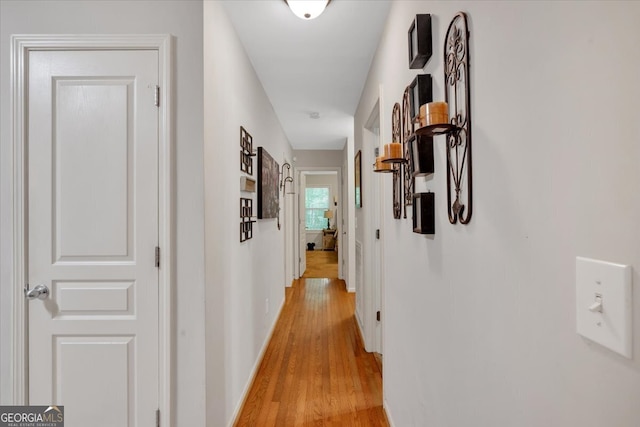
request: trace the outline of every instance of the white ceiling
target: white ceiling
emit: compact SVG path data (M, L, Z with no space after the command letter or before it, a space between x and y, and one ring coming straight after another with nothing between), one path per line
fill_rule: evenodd
M239 36L288 138L294 149L342 149L348 135L353 132L353 119L374 53L377 47L390 6L390 0L333 0L321 16L313 20L305 21L295 16L283 0L225 0L225 8ZM314 112L320 113L318 120L309 117Z

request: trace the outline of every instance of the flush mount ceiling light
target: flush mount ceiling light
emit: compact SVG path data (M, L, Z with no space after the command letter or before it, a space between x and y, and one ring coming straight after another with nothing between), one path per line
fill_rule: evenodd
M309 20L314 19L321 15L331 0L284 0L287 4L293 13L300 18L305 20Z

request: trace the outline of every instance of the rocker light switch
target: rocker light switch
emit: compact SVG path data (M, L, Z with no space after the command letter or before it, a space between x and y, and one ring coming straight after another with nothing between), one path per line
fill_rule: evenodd
M630 266L577 257L576 262L576 285L577 333L628 358L632 357L631 275L631 270Z

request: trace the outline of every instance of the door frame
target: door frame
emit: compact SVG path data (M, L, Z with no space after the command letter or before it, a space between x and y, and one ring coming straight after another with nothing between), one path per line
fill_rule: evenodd
M336 191L338 200L341 204L345 203L343 198L342 183L342 167L338 166L330 167L299 166L294 168L294 176L296 177L305 172L320 172L325 171L330 173L337 172L337 181L338 183ZM300 278L299 269L299 259L301 255L299 242L301 238L301 231L299 226L300 222L300 207L301 203L300 199L304 200L304 189L300 187L300 178L296 184L298 191L297 205L294 213L295 217L295 221L298 226L296 231L297 243L293 256L294 256L293 262L295 267L296 278ZM345 248L343 235L338 236L338 247L339 259L338 278L344 280L343 262ZM341 232L344 232L344 222L341 209L338 209L338 216L335 220L336 225L340 221Z
M364 281L371 284L371 295L366 295L364 303L365 318L363 322L366 329L363 334L366 350L383 354L383 337L384 313L383 309L384 265L385 212L384 210L386 197L385 186L385 178L369 169L367 173L371 178L367 194L370 201L368 209L365 213L365 229L363 243L366 252L363 258L364 266ZM377 99L363 127L362 132L363 137L362 146L363 155L367 164L375 163L375 148L383 148L384 136L387 130L384 118L386 116L384 108L383 87L380 84ZM377 320L376 313L379 309L381 313L381 321ZM375 238L374 234L377 228L380 232L380 238Z
M28 401L28 337L27 308L23 290L26 284L28 251L27 228L27 152L26 148L27 126L26 114L27 100L28 59L30 51L55 50L154 50L158 52L159 83L161 90L161 100L159 104L158 210L159 220L159 244L161 251L159 278L159 408L166 423L171 425L172 377L172 299L174 267L173 233L173 144L172 35L46 35L12 35L11 40L11 139L13 143L12 178L13 247L12 278L13 295L12 334L12 388L14 405L25 405Z

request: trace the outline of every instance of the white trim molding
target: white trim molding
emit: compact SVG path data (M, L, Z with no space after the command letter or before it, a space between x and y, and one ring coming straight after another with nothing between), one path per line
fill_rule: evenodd
M30 51L57 50L157 50L159 55L159 81L162 93L159 109L159 244L161 251L159 278L160 293L159 298L159 406L164 426L173 425L172 403L173 353L172 344L173 318L172 314L175 255L173 248L174 225L173 206L174 185L173 130L173 78L172 73L173 55L172 51L173 39L172 35L14 35L11 39L11 114L13 151L12 178L13 247L12 278L13 294L12 339L12 377L13 405L23 405L28 403L27 328L27 307L23 293L27 275L26 217L27 213L25 179L26 169L26 102L28 59Z

